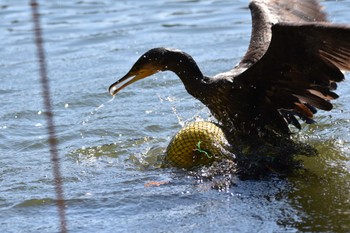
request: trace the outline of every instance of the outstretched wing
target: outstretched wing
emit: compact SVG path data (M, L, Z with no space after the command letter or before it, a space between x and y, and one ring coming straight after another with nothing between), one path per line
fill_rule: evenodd
M243 58L239 65L242 67L248 68L262 57L265 53L271 41L271 26L276 23L285 22L303 23L304 22L326 21L326 16L318 2L315 0L253 0L249 6L252 16L252 31L250 43L246 54Z
M316 108L328 111L332 109L332 105L330 101L338 97L333 91L336 87L336 83L343 80L344 76L341 70L347 71L350 70L350 26L338 25L323 22L317 22L313 23L278 23L272 26L272 37L271 42L265 54L257 62L244 72L234 79L246 88L251 89L250 94L254 95L255 113L254 113L256 121L251 124L257 127L268 127L281 133L289 133L288 124L291 123L300 128L300 126L295 116L296 115L307 122L311 122Z

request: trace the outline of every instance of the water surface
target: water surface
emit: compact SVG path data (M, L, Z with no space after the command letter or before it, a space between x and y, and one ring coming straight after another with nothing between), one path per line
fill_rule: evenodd
M236 180L235 185L222 193L210 188L210 183L197 180L186 172L176 169L160 169L158 160L172 137L184 122L209 118L208 110L186 92L181 82L174 74L167 72L137 83L121 92L112 101L107 89L109 85L124 75L139 55L151 48L160 46L175 47L191 54L205 74L212 75L229 69L237 63L246 50L249 41L251 24L247 1L201 0L196 1L162 0L145 1L141 0L125 1L56 1L41 1L41 11L55 119L57 128L67 210L68 228L71 232L347 232L350 227L350 135L349 131L350 111L350 85L348 80L338 86L341 98L334 102L335 108L331 113L320 111L316 118L319 124L306 127L300 133L299 140L309 143L321 151L318 157L305 159L306 170L286 179L271 177L261 180ZM0 232L57 232L59 227L48 147L40 84L33 40L30 8L26 2L15 0L9 1L1 0L0 5L0 18L2 22L0 68L0 104L2 108L0 116ZM332 22L350 23L350 0L338 1L322 1ZM167 183L159 186L146 186L150 181L161 181Z

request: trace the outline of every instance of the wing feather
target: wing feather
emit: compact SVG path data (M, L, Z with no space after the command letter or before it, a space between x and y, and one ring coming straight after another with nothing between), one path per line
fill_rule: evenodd
M300 127L290 115L296 115L310 124L314 113L312 110L316 108L328 111L332 109L331 100L338 98L338 95L332 91L336 87L335 83L344 80L344 75L341 70L350 71L350 26L340 25L323 22L314 22L312 23L278 23L272 26L272 39L267 51L259 60L248 69L239 75L235 77L235 81L247 88L253 86L256 88L249 93L254 96L258 111L252 113L259 116L259 123L255 122L250 125L261 128L268 127L285 134L288 122ZM266 114L266 110L262 111L260 109L268 109L274 114ZM285 125L282 127L282 119L284 119ZM267 104L265 98L269 100Z
M300 23L305 22L326 22L326 15L322 10L321 5L315 0L253 0L249 5L252 14L252 31L250 43L247 52L243 58L239 65L242 67L248 68L262 57L265 53L271 40L271 25L281 22L296 22Z

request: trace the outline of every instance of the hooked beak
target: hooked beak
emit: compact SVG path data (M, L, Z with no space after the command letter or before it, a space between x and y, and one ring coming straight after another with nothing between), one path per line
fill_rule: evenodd
M136 73L131 71L130 71L123 77L114 83L109 87L109 93L113 96L119 92L120 90L133 83L139 80L147 77L153 74L158 72L158 70L149 70L143 69Z

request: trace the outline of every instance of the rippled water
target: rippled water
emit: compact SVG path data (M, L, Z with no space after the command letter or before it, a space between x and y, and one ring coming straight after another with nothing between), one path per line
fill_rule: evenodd
M211 189L209 182L201 182L182 170L159 168L159 159L171 138L184 122L192 121L196 118L208 119L208 110L186 93L180 80L171 73L161 73L125 89L112 100L107 91L108 86L127 71L140 54L153 47L164 46L182 49L193 56L205 74L211 75L230 69L245 52L250 36L250 14L247 8L248 1L201 0L196 1L162 0L145 1L141 0L125 1L57 1L42 1L41 10L55 118L58 134L69 230L73 232L304 232L347 232L350 227L350 136L348 124L350 120L349 93L350 85L348 80L341 84L338 92L342 97L335 102L335 109L330 113L320 112L317 117L318 124L305 128L300 134L300 139L313 145L320 150L320 157L304 159L307 170L285 179L271 177L261 180L236 181L236 185L224 192ZM1 232L58 232L59 224L52 180L52 174L37 65L33 40L30 8L26 2L15 0L10 1L2 0L0 4L1 34L0 85L0 226ZM322 1L333 22L350 23L350 1ZM148 186L152 181L160 181L165 183L159 186Z

